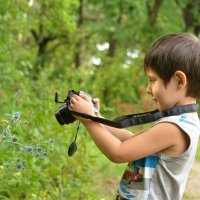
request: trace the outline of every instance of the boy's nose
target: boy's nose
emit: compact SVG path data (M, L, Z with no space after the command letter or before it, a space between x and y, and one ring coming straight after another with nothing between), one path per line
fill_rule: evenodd
M151 91L149 83L146 88L146 92L149 94L151 94Z

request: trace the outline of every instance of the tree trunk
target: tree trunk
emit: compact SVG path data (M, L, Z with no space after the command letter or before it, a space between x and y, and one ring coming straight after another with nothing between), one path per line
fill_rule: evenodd
M200 2L198 0L194 0L190 2L189 2L183 10L183 17L185 24L185 30L183 31L188 31L191 27L193 30L194 34L198 36L200 32L200 24L198 23L198 19L195 18L194 13L194 11L195 7L198 11L199 14L200 10Z
M80 37L76 43L75 48L75 52L74 59L75 67L76 69L80 67L81 63L81 52L82 42L82 38ZM77 22L77 26L78 32L82 32L80 30L83 23L83 0L79 0L79 6L78 10L79 18Z
M116 50L117 46L117 41L114 37L114 33L111 33L109 37L109 45L108 54L106 54L110 57L114 57L115 55ZM120 0L119 5L119 15L116 21L116 27L120 25L122 20L123 8L123 4L122 0Z
M158 16L159 10L163 2L163 0L155 0L153 6L150 6L148 0L146 3L147 10L150 21L150 24L153 25L154 25L156 21Z

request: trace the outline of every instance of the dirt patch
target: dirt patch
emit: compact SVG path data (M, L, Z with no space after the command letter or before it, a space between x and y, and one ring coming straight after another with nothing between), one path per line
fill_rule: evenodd
M188 179L186 187L185 194L183 198L183 200L199 200L200 198L200 191L199 187L200 179L200 162L195 161L194 163Z

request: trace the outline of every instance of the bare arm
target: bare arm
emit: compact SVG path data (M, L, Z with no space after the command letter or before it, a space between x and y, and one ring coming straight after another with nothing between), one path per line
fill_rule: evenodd
M106 156L112 161L117 163L121 163L136 160L155 153L161 151L167 152L174 156L179 155L184 152L187 146L187 142L183 136L184 135L181 129L180 129L175 125L171 123L162 123L158 124L147 130L141 133L128 138L128 133L126 140L120 140L120 134L123 134L119 130L115 132L117 136L111 133L114 129L113 128L110 132L108 128L101 124L94 122L90 120L86 120L82 118L78 118L83 124L90 134L97 146L103 153ZM91 115L95 115L90 103L85 100L80 96L74 95L72 102L70 105L70 109L77 111L83 112Z
M119 129L107 126L104 127L112 134L112 135L116 137L122 142L132 137L133 135L133 133L127 130L123 129Z
M117 137L120 141L124 141L128 139L133 136L133 133L125 129L120 129L112 127L105 125L103 125L106 130L107 128L107 132L108 130L113 136ZM102 117L99 113L98 116L98 117Z
M130 138L125 141L121 141L108 132L102 125L94 122L83 122L85 127L88 131L99 149L112 161L118 163L122 163L126 162L140 159L149 155L151 155L161 151L165 152L172 156L177 156L181 154L186 150L188 145L187 140L184 136L183 131L175 125L171 123L162 123L158 124L153 127L134 136Z
M133 136L133 133L125 129L120 129L105 125L103 125L113 136L117 137L120 141L124 141L128 139ZM99 111L99 113L97 113L97 116L103 118L103 117L100 113L100 103L98 98L93 99L93 102Z

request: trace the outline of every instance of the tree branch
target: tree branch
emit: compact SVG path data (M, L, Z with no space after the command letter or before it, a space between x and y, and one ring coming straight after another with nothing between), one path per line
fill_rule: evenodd
M148 1L146 1L146 5L148 14L150 18L150 22L153 26L155 24L159 11L160 8L163 2L163 0L155 0L154 3L154 5L152 7L150 6Z

